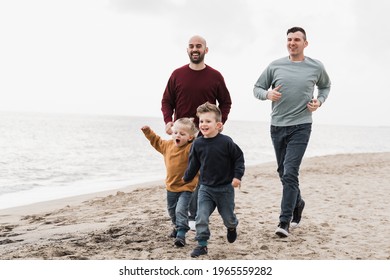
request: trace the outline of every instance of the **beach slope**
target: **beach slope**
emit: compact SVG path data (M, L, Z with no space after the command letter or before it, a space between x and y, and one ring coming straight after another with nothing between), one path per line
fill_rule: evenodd
M238 237L235 243L231 244L226 241L226 231L217 212L212 215L210 220L211 238L209 242L209 254L199 258L209 260L255 260L259 259L276 260L292 259L297 260L390 260L390 209L388 200L390 196L390 153L373 153L369 154L343 154L308 158L304 159L300 172L300 180L302 195L306 202L306 206L300 227L291 231L289 238L281 239L274 234L278 221L281 192L281 185L276 173L275 162L248 167L240 190L236 190L236 213L239 220ZM194 231L187 233L187 246L180 248L173 247L173 240L168 237L171 227L166 208L165 189L162 182L129 189L122 189L109 194L95 194L72 200L65 200L43 203L11 209L0 210L0 259L6 260L15 259L84 259L97 260L106 259L151 260L191 259L190 253L196 244Z

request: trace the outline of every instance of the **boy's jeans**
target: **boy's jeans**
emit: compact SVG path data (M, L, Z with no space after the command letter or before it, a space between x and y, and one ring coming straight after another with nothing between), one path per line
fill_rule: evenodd
M168 212L173 224L176 226L176 230L186 233L190 229L188 225L188 216L189 202L191 198L192 193L188 191L180 192L173 192L167 191L167 206Z
M198 192L198 206L196 220L196 239L199 241L206 241L210 238L209 221L209 217L217 207L219 213L223 220L224 225L228 228L236 228L238 224L238 221L234 213L235 201L234 203L235 195L234 187L230 184L220 186L214 186L200 185Z
M279 218L280 222L291 222L293 211L296 205L301 200L301 196L299 186L299 169L310 138L312 124L310 123L303 124L283 127L271 126L270 130L277 161L278 168L277 170L283 186L283 193L281 203L281 212Z
M191 220L195 221L197 209L198 193L199 186L197 185L192 195L189 205L189 220Z

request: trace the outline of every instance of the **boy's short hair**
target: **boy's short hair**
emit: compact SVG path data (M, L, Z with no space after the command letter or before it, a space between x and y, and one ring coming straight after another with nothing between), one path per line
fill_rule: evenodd
M212 104L208 102L205 103L201 105L197 108L197 114L198 118L200 113L201 114L211 112L215 114L216 120L217 122L221 122L222 120L222 114L218 106L214 104Z
M175 121L174 123L174 127L182 127L188 131L191 136L195 136L198 132L198 129L197 129L193 118L187 118L183 117L185 118L180 118Z

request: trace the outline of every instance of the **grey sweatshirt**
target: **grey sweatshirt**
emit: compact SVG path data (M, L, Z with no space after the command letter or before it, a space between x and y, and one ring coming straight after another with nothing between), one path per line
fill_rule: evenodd
M275 126L287 126L308 123L312 123L312 114L306 107L308 102L314 98L314 92L316 85L318 90L317 99L323 104L327 98L330 90L331 82L327 73L323 65L320 61L307 57L301 62L291 62L288 57L285 57L274 61L266 68L257 81L254 87L254 96L261 100L266 100L267 91L280 85L282 86L279 91L282 95L281 99L272 103L271 124Z

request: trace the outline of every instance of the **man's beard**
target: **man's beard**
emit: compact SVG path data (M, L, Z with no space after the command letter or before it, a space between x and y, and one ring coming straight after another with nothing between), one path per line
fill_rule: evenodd
M204 53L202 54L198 52L193 52L189 54L190 61L195 64L199 64L204 61L205 54ZM195 59L191 56L195 53L198 54L198 57Z

